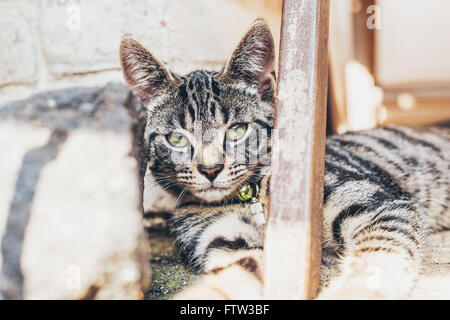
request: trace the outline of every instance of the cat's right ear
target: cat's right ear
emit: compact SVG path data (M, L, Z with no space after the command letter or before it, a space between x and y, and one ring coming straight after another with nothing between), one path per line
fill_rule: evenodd
M164 64L154 57L151 52L131 36L126 36L122 38L120 49L120 61L124 77L134 94L138 96L146 105L149 104L150 100L169 87L174 80L174 78L168 69L164 65Z
M245 82L250 85L256 85L261 94L265 92L271 92L275 84L274 59L274 41L268 25L263 19L257 19L252 24L242 39L224 68L223 74L235 80L240 80Z

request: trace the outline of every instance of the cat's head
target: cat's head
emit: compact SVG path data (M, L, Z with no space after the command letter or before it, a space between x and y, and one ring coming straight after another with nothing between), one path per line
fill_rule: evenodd
M273 125L275 74L274 69L274 48L273 39L267 24L259 18L251 25L221 72L195 71L185 76L178 76L171 72L143 46L131 37L124 37L119 50L124 77L134 93L140 98L147 107L148 112L145 142L150 158L149 167L162 186L177 193L185 193L207 202L221 201L233 196L238 188L246 183L253 182L258 183L263 175L262 169L268 165L270 160L270 148L269 141Z

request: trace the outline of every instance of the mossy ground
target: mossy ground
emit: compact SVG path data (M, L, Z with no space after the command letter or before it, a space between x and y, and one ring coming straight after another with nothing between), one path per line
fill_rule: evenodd
M153 276L152 277L152 284L145 294L145 298L153 300L168 299L185 287L196 280L198 276L186 269L175 249L173 243L173 239L169 237L166 233L150 233L151 247L152 256L151 260ZM414 291L410 297L414 299L450 299L450 230L432 235L426 250L424 268ZM336 268L323 267L322 271L321 288L327 287L330 281L337 276L338 272Z
M151 287L149 288L145 294L145 298L151 300L161 300L168 299L186 286L192 283L198 276L186 269L173 245L173 239L164 233L150 233L151 249L152 281Z

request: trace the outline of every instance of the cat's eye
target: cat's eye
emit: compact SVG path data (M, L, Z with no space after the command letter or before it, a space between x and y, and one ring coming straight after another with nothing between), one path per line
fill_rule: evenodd
M168 134L167 136L167 140L172 146L179 147L184 147L188 145L188 139L183 135L179 133L175 132Z
M236 124L228 129L226 133L227 140L236 141L243 137L247 130L248 126L247 124Z

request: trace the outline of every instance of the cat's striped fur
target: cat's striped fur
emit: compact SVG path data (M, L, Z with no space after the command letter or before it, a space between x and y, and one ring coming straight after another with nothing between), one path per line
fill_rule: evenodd
M267 208L270 148L270 130L273 126L274 88L273 57L273 41L268 28L263 21L257 20L243 38L222 72L197 71L183 77L172 74L141 45L128 36L122 41L121 59L125 77L136 93L149 106L145 142L149 160L149 167L161 185L178 196L179 203L175 212L172 227L180 253L188 265L205 276L201 281L181 294L179 298L259 298L262 294L262 258L264 227L256 222L250 210L251 203L235 199L236 190L249 182L259 186L258 200ZM340 263L341 275L321 296L331 298L405 298L413 286L420 268L422 248L429 232L450 227L449 197L450 167L450 128L444 125L440 127L414 128L391 127L333 136L327 138L325 168L323 242L323 263ZM246 123L247 132L240 141L231 143L225 138L228 130L236 123ZM169 144L167 138L174 131L181 132L189 141L188 146L181 149ZM368 285L368 277L374 276L376 284ZM267 133L268 141L260 137Z

